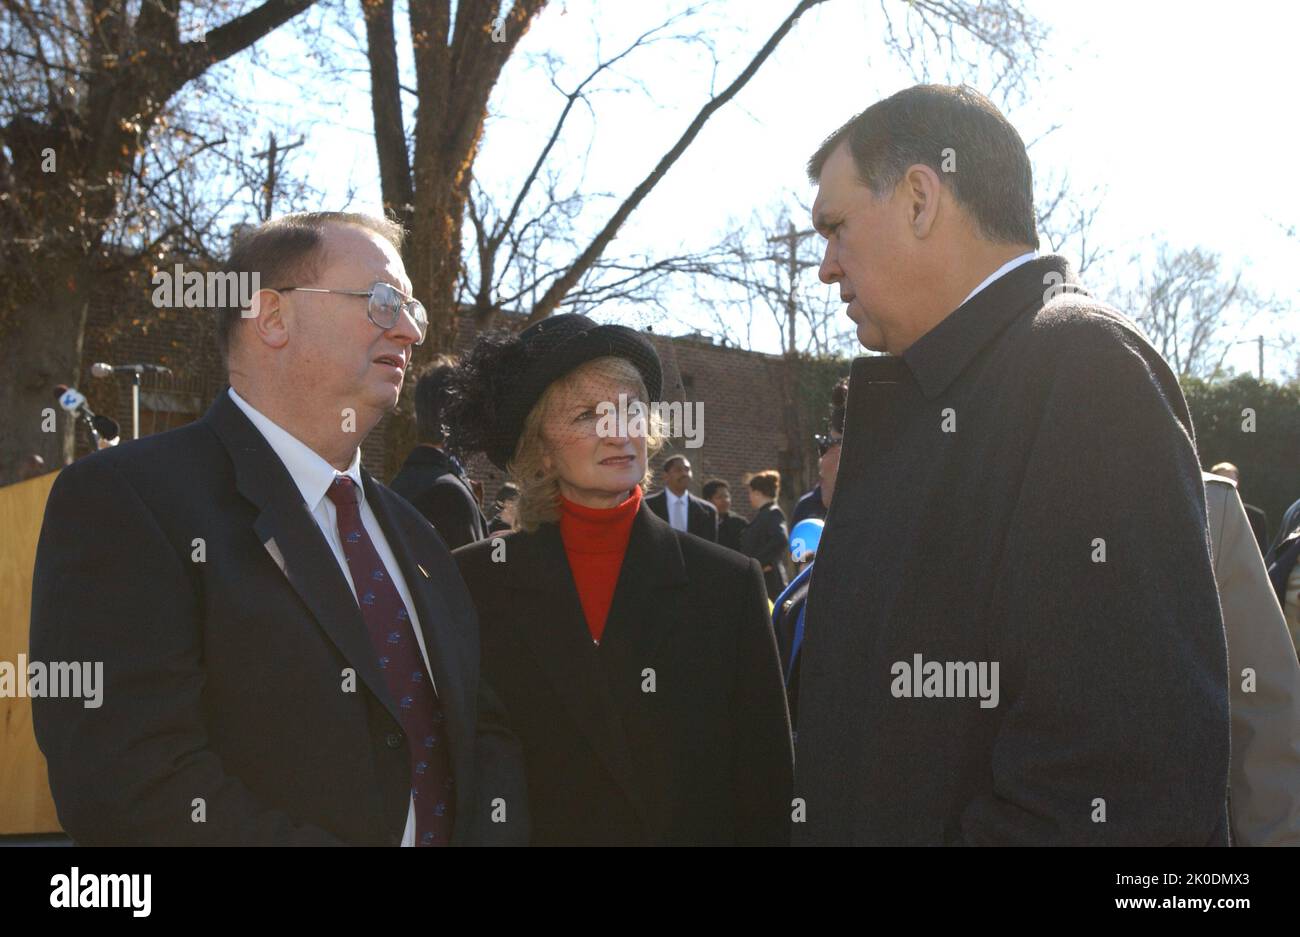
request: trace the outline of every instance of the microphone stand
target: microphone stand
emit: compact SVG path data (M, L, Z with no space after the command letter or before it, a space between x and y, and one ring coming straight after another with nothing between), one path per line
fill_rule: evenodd
M141 387L141 374L140 370L136 369L131 371L132 385L132 439L139 439L139 432L140 418L139 414Z

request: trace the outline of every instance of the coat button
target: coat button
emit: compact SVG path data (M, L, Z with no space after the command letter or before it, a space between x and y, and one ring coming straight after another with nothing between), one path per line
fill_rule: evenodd
M401 733L393 732L386 735L386 743L390 748L395 749L401 747L403 740Z

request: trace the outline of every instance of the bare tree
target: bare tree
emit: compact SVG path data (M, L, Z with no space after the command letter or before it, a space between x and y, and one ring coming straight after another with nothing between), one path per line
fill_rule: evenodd
M1081 277L1091 268L1095 269L1113 253L1113 249L1102 245L1093 230L1105 193L1096 186L1082 193L1071 187L1069 173L1056 178L1048 177L1036 207L1038 233L1043 245L1050 251L1070 257L1076 271Z
M136 186L157 202L180 177L168 169L146 168L155 155L151 142L192 157L217 145L217 138L161 134L172 100L216 64L236 55L311 6L314 0L268 0L258 5L218 2L182 7L180 0L0 0L0 256L5 274L0 286L0 366L8 377L0 386L0 423L5 435L0 451L0 482L13 478L19 461L36 452L56 466L71 456L73 436L66 420L63 433L43 433L41 416L56 382L76 383L89 297L94 296L116 233L129 235L141 249L155 247L160 238L187 235L180 218L193 217L192 205L179 204L161 227L122 217L123 198ZM225 17L213 28L198 26L200 19Z
M1180 251L1161 243L1152 270L1141 272L1137 284L1127 294L1125 307L1134 310L1135 319L1154 346L1179 375L1213 379L1222 375L1224 362L1230 350L1261 317L1273 317L1287 307L1274 298L1261 296L1243 283L1243 274L1224 271L1219 255L1199 247Z

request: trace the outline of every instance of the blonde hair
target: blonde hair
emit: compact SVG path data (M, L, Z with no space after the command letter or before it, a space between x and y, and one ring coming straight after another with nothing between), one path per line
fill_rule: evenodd
M545 467L544 457L547 453L547 445L543 437L543 426L554 404L583 379L598 370L603 375L625 382L635 389L643 403L649 404L643 378L631 362L622 357L606 356L589 361L551 383L528 414L515 453L507 466L519 490L514 529L529 532L535 531L542 523L558 522L560 514L559 475ZM663 445L662 429L657 414L652 410L647 414L646 457L646 471L639 483L643 489L649 484L651 458Z

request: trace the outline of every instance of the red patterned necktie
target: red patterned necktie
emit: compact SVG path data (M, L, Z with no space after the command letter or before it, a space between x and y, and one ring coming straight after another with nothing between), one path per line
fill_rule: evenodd
M365 625L389 690L398 707L411 758L411 786L416 822L416 844L420 846L449 845L454 819L453 780L448 753L444 712L429 678L406 607L361 520L356 486L348 476L337 476L326 494L337 507L337 526Z

